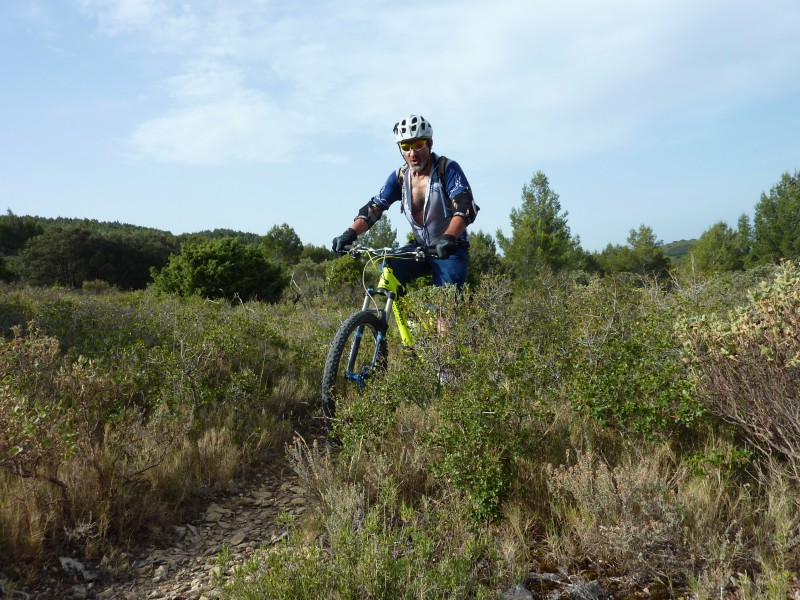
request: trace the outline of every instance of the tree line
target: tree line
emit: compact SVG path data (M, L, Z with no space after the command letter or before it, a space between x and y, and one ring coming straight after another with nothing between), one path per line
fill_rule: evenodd
M138 226L81 219L49 219L32 216L17 216L10 211L0 218L0 280L38 286L86 287L89 283L133 291L152 285L163 292L217 298L277 300L299 272L327 281L328 286L355 281L361 271L350 259L338 257L327 248L303 243L290 224L275 225L263 235L220 229L180 235ZM539 170L522 189L521 204L511 210L509 235L498 230L494 236L479 229L471 232L470 278L474 283L487 273L507 273L517 280L566 269L601 275L628 273L657 280L666 277L672 268L690 270L699 274L742 270L800 256L800 172L783 174L777 184L756 203L753 222L743 213L734 228L723 220L712 225L698 238L665 246L650 226L643 224L631 230L625 245L609 245L600 252L585 252L578 236L571 235L567 212L562 210L558 194L550 186L547 176ZM388 217L384 216L361 240L375 246L394 246L399 241Z
M608 245L601 252L587 253L580 247L580 238L571 236L566 212L562 212L558 195L552 191L544 173L538 172L522 190L522 206L511 211L512 234L507 238L498 230L498 241L504 254L504 262L513 267L513 272L527 276L546 270L556 271L567 268L603 274L633 273L642 276L654 277L665 276L670 269L690 270L703 275L729 271L739 271L800 256L800 172L785 173L769 193L763 193L755 206L753 223L745 213L740 216L735 228L721 220L705 230L697 240L676 242L669 250L656 236L652 228L643 224L637 229L631 229L625 245Z

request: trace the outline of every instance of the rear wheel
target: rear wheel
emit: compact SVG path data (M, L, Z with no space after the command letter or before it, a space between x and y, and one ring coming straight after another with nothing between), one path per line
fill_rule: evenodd
M323 414L329 429L335 416L336 409L349 398L363 390L368 380L377 371L385 369L387 361L387 347L386 340L387 324L372 311L362 311L352 315L345 320L336 334L329 348L323 373L321 390Z

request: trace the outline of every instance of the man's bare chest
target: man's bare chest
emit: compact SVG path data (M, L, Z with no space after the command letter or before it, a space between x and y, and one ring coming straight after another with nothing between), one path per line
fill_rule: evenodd
M415 214L419 211L423 210L429 187L430 177L428 176L413 176L411 179L411 193L412 207Z

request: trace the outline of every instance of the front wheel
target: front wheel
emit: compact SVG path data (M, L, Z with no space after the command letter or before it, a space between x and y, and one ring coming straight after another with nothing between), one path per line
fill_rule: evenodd
M329 347L323 373L321 390L323 413L329 428L335 416L336 407L353 395L359 393L365 386L366 382L376 371L385 369L387 361L386 322L370 311L361 311L350 316L342 324Z

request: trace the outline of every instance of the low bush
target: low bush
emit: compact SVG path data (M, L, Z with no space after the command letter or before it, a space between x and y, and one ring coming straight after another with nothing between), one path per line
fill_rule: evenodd
M68 551L90 557L113 545L124 545L183 517L203 495L226 488L252 466L281 454L297 423L307 419L315 399L319 370L309 370L307 358L323 356L314 332L298 327L285 329L285 316L297 308L252 304L233 306L194 299L179 300L143 292L86 294L61 290L19 290L4 292L0 302L15 309L6 314L12 335L0 344L0 552L4 562L24 570L56 552Z
M501 559L492 552L490 531L484 528L466 527L461 503L427 499L413 506L405 502L397 485L389 475L380 478L379 487L372 491L352 479L341 463L330 462L330 456L315 446L296 444L291 451L295 466L324 508L312 525L321 532L320 543L306 544L307 537L299 523L288 523L289 535L280 545L266 551L241 567L235 568L223 591L223 598L308 598L331 597L356 598L440 598L449 597L494 598L498 571L494 564Z
M696 319L689 319L684 330L685 358L691 369L697 389L714 413L732 426L766 460L777 459L789 472L796 483L800 483L800 422L797 415L800 404L800 264L787 261L777 269L773 277L748 293L747 303L727 313L705 315Z
M573 406L578 410L585 410L600 423L645 437L666 439L696 426L705 414L705 407L693 394L680 351L680 342L674 328L680 306L674 301L654 302L653 291L618 278L594 279L589 285L576 288L571 300L575 317L574 328L570 336L569 377L567 393Z
M292 444L288 455L312 500L302 519L286 523L288 538L275 548L265 548L225 582L223 594L232 597L494 597L534 572L558 572L571 581L589 575L676 597L788 597L797 587L791 576L800 566L795 424L798 292L796 265L786 265L748 296L746 287L763 280L764 269L711 279L675 279L667 289L620 277L601 280L564 274L546 275L519 287L502 277L488 276L459 295L448 289L417 287L407 293L416 345L413 352L403 351L390 331L388 369L369 381L363 393L337 411L336 446ZM2 350L0 489L0 553L36 557L60 547L90 554L189 508L194 496L221 488L252 465L282 451L292 431L318 434L319 381L327 347L340 323L357 305L334 294L316 293L270 305L171 298L147 292L30 290L0 289L0 317L7 335ZM343 284L353 264L339 263Z
M34 480L41 485L26 485L33 502L19 504L14 495L5 496L3 513L9 514L9 503L28 515L26 527L8 525L11 541L9 552L19 558L34 559L49 546L59 546L71 541L69 532L83 529L91 532L92 544L101 544L108 538L123 540L158 514L150 497L156 495L149 472L161 463L187 433L190 420L163 405L146 416L135 404L124 401L132 397L132 389L109 376L88 359L68 360L60 352L57 341L35 329L23 333L19 328L14 339L0 347L0 372L6 372L0 394L0 469L20 478ZM21 540L20 531L35 529L35 523L48 523L46 529ZM80 551L92 554L92 545L87 545ZM37 512L49 513L47 517L38 516ZM36 547L33 540L39 540L41 547Z

